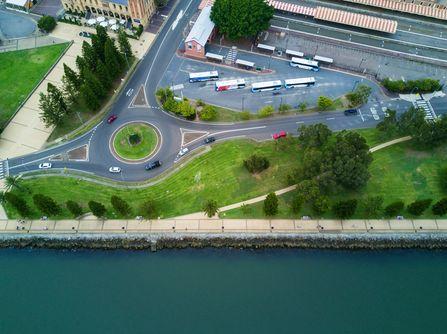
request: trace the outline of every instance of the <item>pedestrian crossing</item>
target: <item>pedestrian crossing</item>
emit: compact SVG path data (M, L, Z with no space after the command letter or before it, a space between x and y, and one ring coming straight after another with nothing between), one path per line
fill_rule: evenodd
M232 47L229 51L226 57L226 61L229 62L234 63L236 61L237 55L238 52L236 47Z
M415 108L422 109L424 112L426 116L425 117L426 120L433 120L437 117L436 116L435 112L429 101L423 99L419 99L412 102Z
M8 161L6 160L4 161L0 161L0 180L6 178L8 175Z

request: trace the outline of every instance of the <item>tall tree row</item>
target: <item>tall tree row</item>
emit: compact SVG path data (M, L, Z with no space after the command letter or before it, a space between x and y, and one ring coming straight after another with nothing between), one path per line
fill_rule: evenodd
M115 42L107 33L106 29L98 25L96 29L96 34L92 36L92 43L90 44L84 41L82 45L82 55L76 57L76 62L77 72L64 63L64 74L62 80L63 86L61 89L49 83L47 89L47 94L41 93L39 104L41 111L41 118L47 126L56 126L62 122L69 113L80 105L84 105L89 111L95 111L99 109L108 92L112 87L114 81L122 75L132 57L132 51L126 34L121 30L118 35L118 48Z

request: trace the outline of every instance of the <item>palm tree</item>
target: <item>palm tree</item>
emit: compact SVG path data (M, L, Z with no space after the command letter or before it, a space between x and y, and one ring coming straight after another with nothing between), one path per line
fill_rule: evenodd
M213 217L219 210L219 208L217 202L214 200L207 200L203 205L203 209L209 218Z
M6 189L9 191L14 189L18 189L20 190L22 189L21 180L21 175L15 176L10 176L12 175L5 177L5 181Z

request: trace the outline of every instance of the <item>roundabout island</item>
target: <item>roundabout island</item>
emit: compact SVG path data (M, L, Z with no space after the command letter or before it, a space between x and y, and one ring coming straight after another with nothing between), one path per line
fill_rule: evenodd
M161 136L159 130L154 126L146 122L131 122L119 127L113 134L110 141L110 148L114 156L121 161L129 163L140 163L149 159L156 151L160 145L160 140Z

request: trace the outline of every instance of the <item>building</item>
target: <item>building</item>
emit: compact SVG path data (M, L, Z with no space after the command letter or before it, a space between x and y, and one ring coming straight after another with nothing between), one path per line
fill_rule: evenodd
M31 0L6 0L5 3L6 7L13 10L26 11L27 11L32 7L33 3Z
M107 18L125 19L134 26L138 26L140 24L146 26L156 9L155 0L62 0L63 7L66 11L91 13L97 16L103 16Z
M213 37L215 24L210 20L211 6L207 6L203 8L190 32L185 40L185 55L196 58L205 59L205 47L207 42Z

